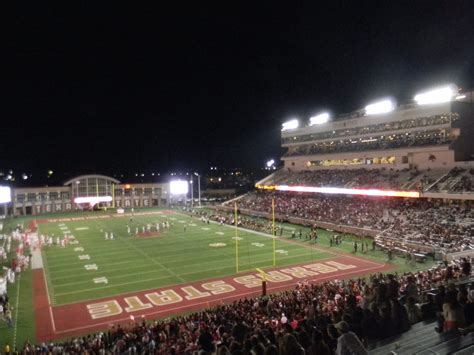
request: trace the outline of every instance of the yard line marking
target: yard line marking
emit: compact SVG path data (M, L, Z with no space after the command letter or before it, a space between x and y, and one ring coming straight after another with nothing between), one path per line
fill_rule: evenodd
M103 283L108 284L108 281L106 277L98 277L100 278L95 278L94 277L93 282L97 284L98 283Z
M226 233L222 232L215 232L215 234L219 235L223 235Z
M189 226L191 226L195 227L197 225L193 223L190 223Z
M67 276L63 276L52 278L50 279L54 281L65 279L71 279L71 272L83 270L83 266L78 266L80 267L67 269L62 269L58 271L55 271L54 274L63 273L69 274ZM113 263L107 264L107 266L121 264L128 264L132 263L136 264L134 260L127 260L129 261L124 261L116 263ZM109 271L117 271L129 269L131 268L122 268L118 269L108 270Z
M82 247L78 247L74 248L74 251L77 252L83 252L84 250L84 248Z
M307 249L317 250L322 251L326 253L338 256L342 254L335 251L326 250L319 247L315 245L305 245L305 244L292 241L288 240L284 238L278 238L277 236L277 240L288 244L295 244ZM253 234L262 236L268 238L272 238L274 237L270 234L240 227L238 227L239 232L240 231L247 232ZM220 224L220 223L215 221L209 220L209 222L215 225L220 225L229 228L235 229L235 226L231 225L224 224ZM184 214L180 213L176 212L177 213L175 214L187 216ZM366 261L376 264L375 262L372 262L368 260Z
M87 230L89 230L89 227L79 227L75 228L76 231Z
M89 271L93 271L94 269L94 271L98 270L98 268L96 264L88 264L84 265L84 268Z
M115 252L103 252L101 251L107 248L99 248L95 249L99 254L94 256L96 259L101 260L109 258L112 256L124 255L130 253L130 248L123 243L124 247L117 247ZM167 248L176 243L176 239L184 240L182 242L188 242L189 238L184 238L177 236L178 237L171 242L166 244L162 244L159 248L152 249L153 255L157 258L169 257L170 250ZM51 256L50 254L48 258L49 262L49 269L64 268L64 261L69 261L69 264L74 264L74 262L70 262L71 255L65 255L59 256L55 255ZM196 249L194 245L189 247L181 249L180 256L184 256L188 254L195 253ZM295 243L289 243L286 247L288 249L311 249L306 246ZM200 243L207 246L210 242L215 241L215 236L201 239ZM317 250L326 253L328 251L315 248L311 250Z
M14 330L13 343L13 347L15 350L16 346L17 331L18 319L18 313L19 303L20 293L21 277L21 273L20 273L17 280L18 284L17 291L17 297L15 307L15 311L16 315L14 319L15 323Z
M180 276L173 271L169 269L168 268L145 253L142 250L135 246L135 244L130 242L128 239L124 238L120 238L117 240L119 240L130 246L143 256L149 259L155 264L159 266L166 271L183 282L185 282L185 280Z
M210 230L210 228L204 227L201 228L201 229L206 231Z
M86 254L84 255L80 255L77 257L81 260L90 260L90 256Z
M117 283L99 288L87 289L83 289L67 292L57 293L57 296L61 296L73 294L78 294L84 292L101 290L112 287L116 287L145 282L163 280L174 276L172 274L167 276L162 276L153 278L145 279L123 283ZM206 269L198 268L202 263L191 264L185 267L195 271L184 273L180 273L180 275L187 276L204 272L211 273L217 269L213 267ZM156 270L149 270L149 271L133 273L111 277L115 279L125 277L129 277L137 275L142 275L152 273L156 273ZM82 284L88 284L90 280L83 280L85 281L73 282L55 286L56 288L65 287ZM266 263L271 264L271 256L263 255L269 259L257 259L255 263ZM297 257L303 257L315 254L307 253L298 256L284 257L279 257L279 260L289 259L293 259ZM318 262L323 262L326 260L333 260L335 256L331 255L325 258L318 258ZM180 285L187 282L177 284L175 283L159 286L164 287L176 285ZM222 275L222 277L229 277L236 274L231 272L227 274ZM220 269L230 269L234 270L234 266L228 266ZM251 266L249 269L241 270L242 272L255 270ZM222 261L220 260L207 263L210 264ZM148 291L149 288L143 289ZM307 262L311 264L311 261ZM289 268L291 265L288 265Z
M64 225L59 227L62 231L63 230L68 229L68 227Z
M214 263L221 263L223 259L218 259L209 261L209 256L204 256L192 259L197 263L195 264L187 264L183 266L183 260L186 260L186 258L179 259L173 260L175 259L168 260L165 264L169 266L171 264L179 266L172 269L185 269L189 267L194 267L194 265L200 265L204 264L198 260L203 260L207 266ZM317 251L309 252L306 248L297 249L301 252L295 251L291 257L296 257L310 255L317 256L322 253ZM269 250L261 249L257 251L253 251L252 256L253 260L257 262L263 257L264 258L268 256ZM115 272L125 270L148 268L149 269L149 264L141 264L137 266L135 262L135 266L130 267L122 268L107 269L107 272ZM63 273L71 273L72 270L78 270L82 269L81 267L75 268L66 269L62 268L61 270L53 272L54 274ZM65 277L54 278L54 280L66 278L70 279L74 276L69 275ZM220 253L223 258L226 254ZM144 271L146 274L148 271ZM132 261L126 262L131 263ZM112 264L107 264L108 266Z

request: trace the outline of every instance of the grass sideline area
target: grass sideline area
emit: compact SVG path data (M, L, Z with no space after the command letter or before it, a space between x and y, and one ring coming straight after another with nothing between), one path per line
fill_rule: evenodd
M231 226L221 226L215 223L205 224L198 219L177 211L153 210L147 209L158 213L154 215L133 216L132 222L129 217L90 219L39 224L39 233L61 235L66 231L75 236L80 246L70 245L65 248L55 246L43 248L43 257L48 287L52 304L59 305L148 289L235 274L235 229ZM319 230L318 249L313 248L313 242L291 238L291 230L306 232L305 227L284 224L285 232L281 240L276 240L276 249L284 252L277 253L277 267L312 261L320 261L334 257L334 253L352 253L354 240L361 241L358 237L346 235L341 245L329 248L329 236L333 233L323 230ZM19 349L26 340L35 341L31 270L21 274L19 299L18 294L18 282L9 287L10 303L14 306L18 302L18 309L14 310L15 329L10 331L2 321L0 326L0 344L16 344ZM240 271L253 270L272 266L272 240L266 236L246 230L238 230ZM133 235L135 228L151 223L161 222L166 220L174 225L152 237L128 236L127 223L130 227ZM36 220L83 217L104 217L115 212L109 211L73 213L57 215L35 216ZM428 268L431 264L406 264L404 259L396 258L392 261L398 272ZM376 261L387 261L386 252L369 250L365 255L357 252L357 256ZM18 223L28 224L33 218L7 220L5 232ZM115 240L104 240L105 231L114 233ZM96 278L106 278L108 283L94 283ZM95 265L98 270L86 269L84 265ZM90 259L80 260L77 255L88 255ZM214 243L224 243L226 246L210 247ZM74 251L75 247L84 249L80 252ZM370 239L364 239L371 246ZM292 239L290 244L284 239Z

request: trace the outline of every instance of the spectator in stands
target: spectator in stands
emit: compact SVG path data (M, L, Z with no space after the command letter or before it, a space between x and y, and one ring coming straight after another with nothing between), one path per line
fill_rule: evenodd
M364 346L356 334L350 331L348 323L343 320L335 325L337 330L340 335L337 340L336 355L364 355L368 353Z
M464 311L465 321L467 326L470 326L474 324L474 286L471 286L471 288L468 293L468 300L465 306L464 307Z
M433 294L429 293L428 293L426 297L426 303L422 304L420 308L422 317L422 319L432 319L436 317L436 314L437 306L435 302Z
M314 328L312 340L312 344L307 348L307 354L310 355L330 355L331 353L329 346L325 342L322 334L319 330L315 329Z
M452 331L465 326L465 320L463 308L461 306L458 302L456 297L452 293L448 293L446 301L443 305L443 315L444 321L443 330L446 332Z
M420 321L420 311L418 307L415 302L414 298L410 296L410 297L407 298L407 301L405 305L406 312L408 317L408 321L411 325L416 323Z
M290 333L283 336L282 345L280 352L281 355L304 355L305 351L303 347L299 344L297 340L293 334Z

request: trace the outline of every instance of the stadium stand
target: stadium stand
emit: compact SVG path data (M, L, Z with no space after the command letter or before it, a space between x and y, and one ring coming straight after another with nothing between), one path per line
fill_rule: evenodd
M272 198L275 202L275 212L280 218L287 219L293 217L299 217L305 219L310 223L328 222L338 225L361 227L381 232L377 239L381 245L395 239L401 244L426 245L449 252L474 249L472 238L474 234L474 212L469 205L461 202L452 202L446 203L440 200L364 197L324 195L320 194L315 195L291 193L269 193L265 191L250 193L239 200L239 208L257 212L271 213Z
M258 185L263 186L285 185L294 186L337 187L345 188L382 189L415 190L430 192L469 193L474 193L474 168L466 169L456 167L451 169L444 168L432 169L421 171L417 169L399 169L378 168L374 169L356 168L344 170L338 169L290 171L283 169L279 170Z

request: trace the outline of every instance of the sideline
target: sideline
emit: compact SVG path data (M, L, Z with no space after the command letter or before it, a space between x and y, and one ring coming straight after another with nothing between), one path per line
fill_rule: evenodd
M17 280L18 282L17 293L17 297L15 307L15 314L16 314L14 318L15 325L14 325L13 344L13 349L17 348L16 347L17 333L18 320L19 304L20 293L21 277L21 273L20 273Z

